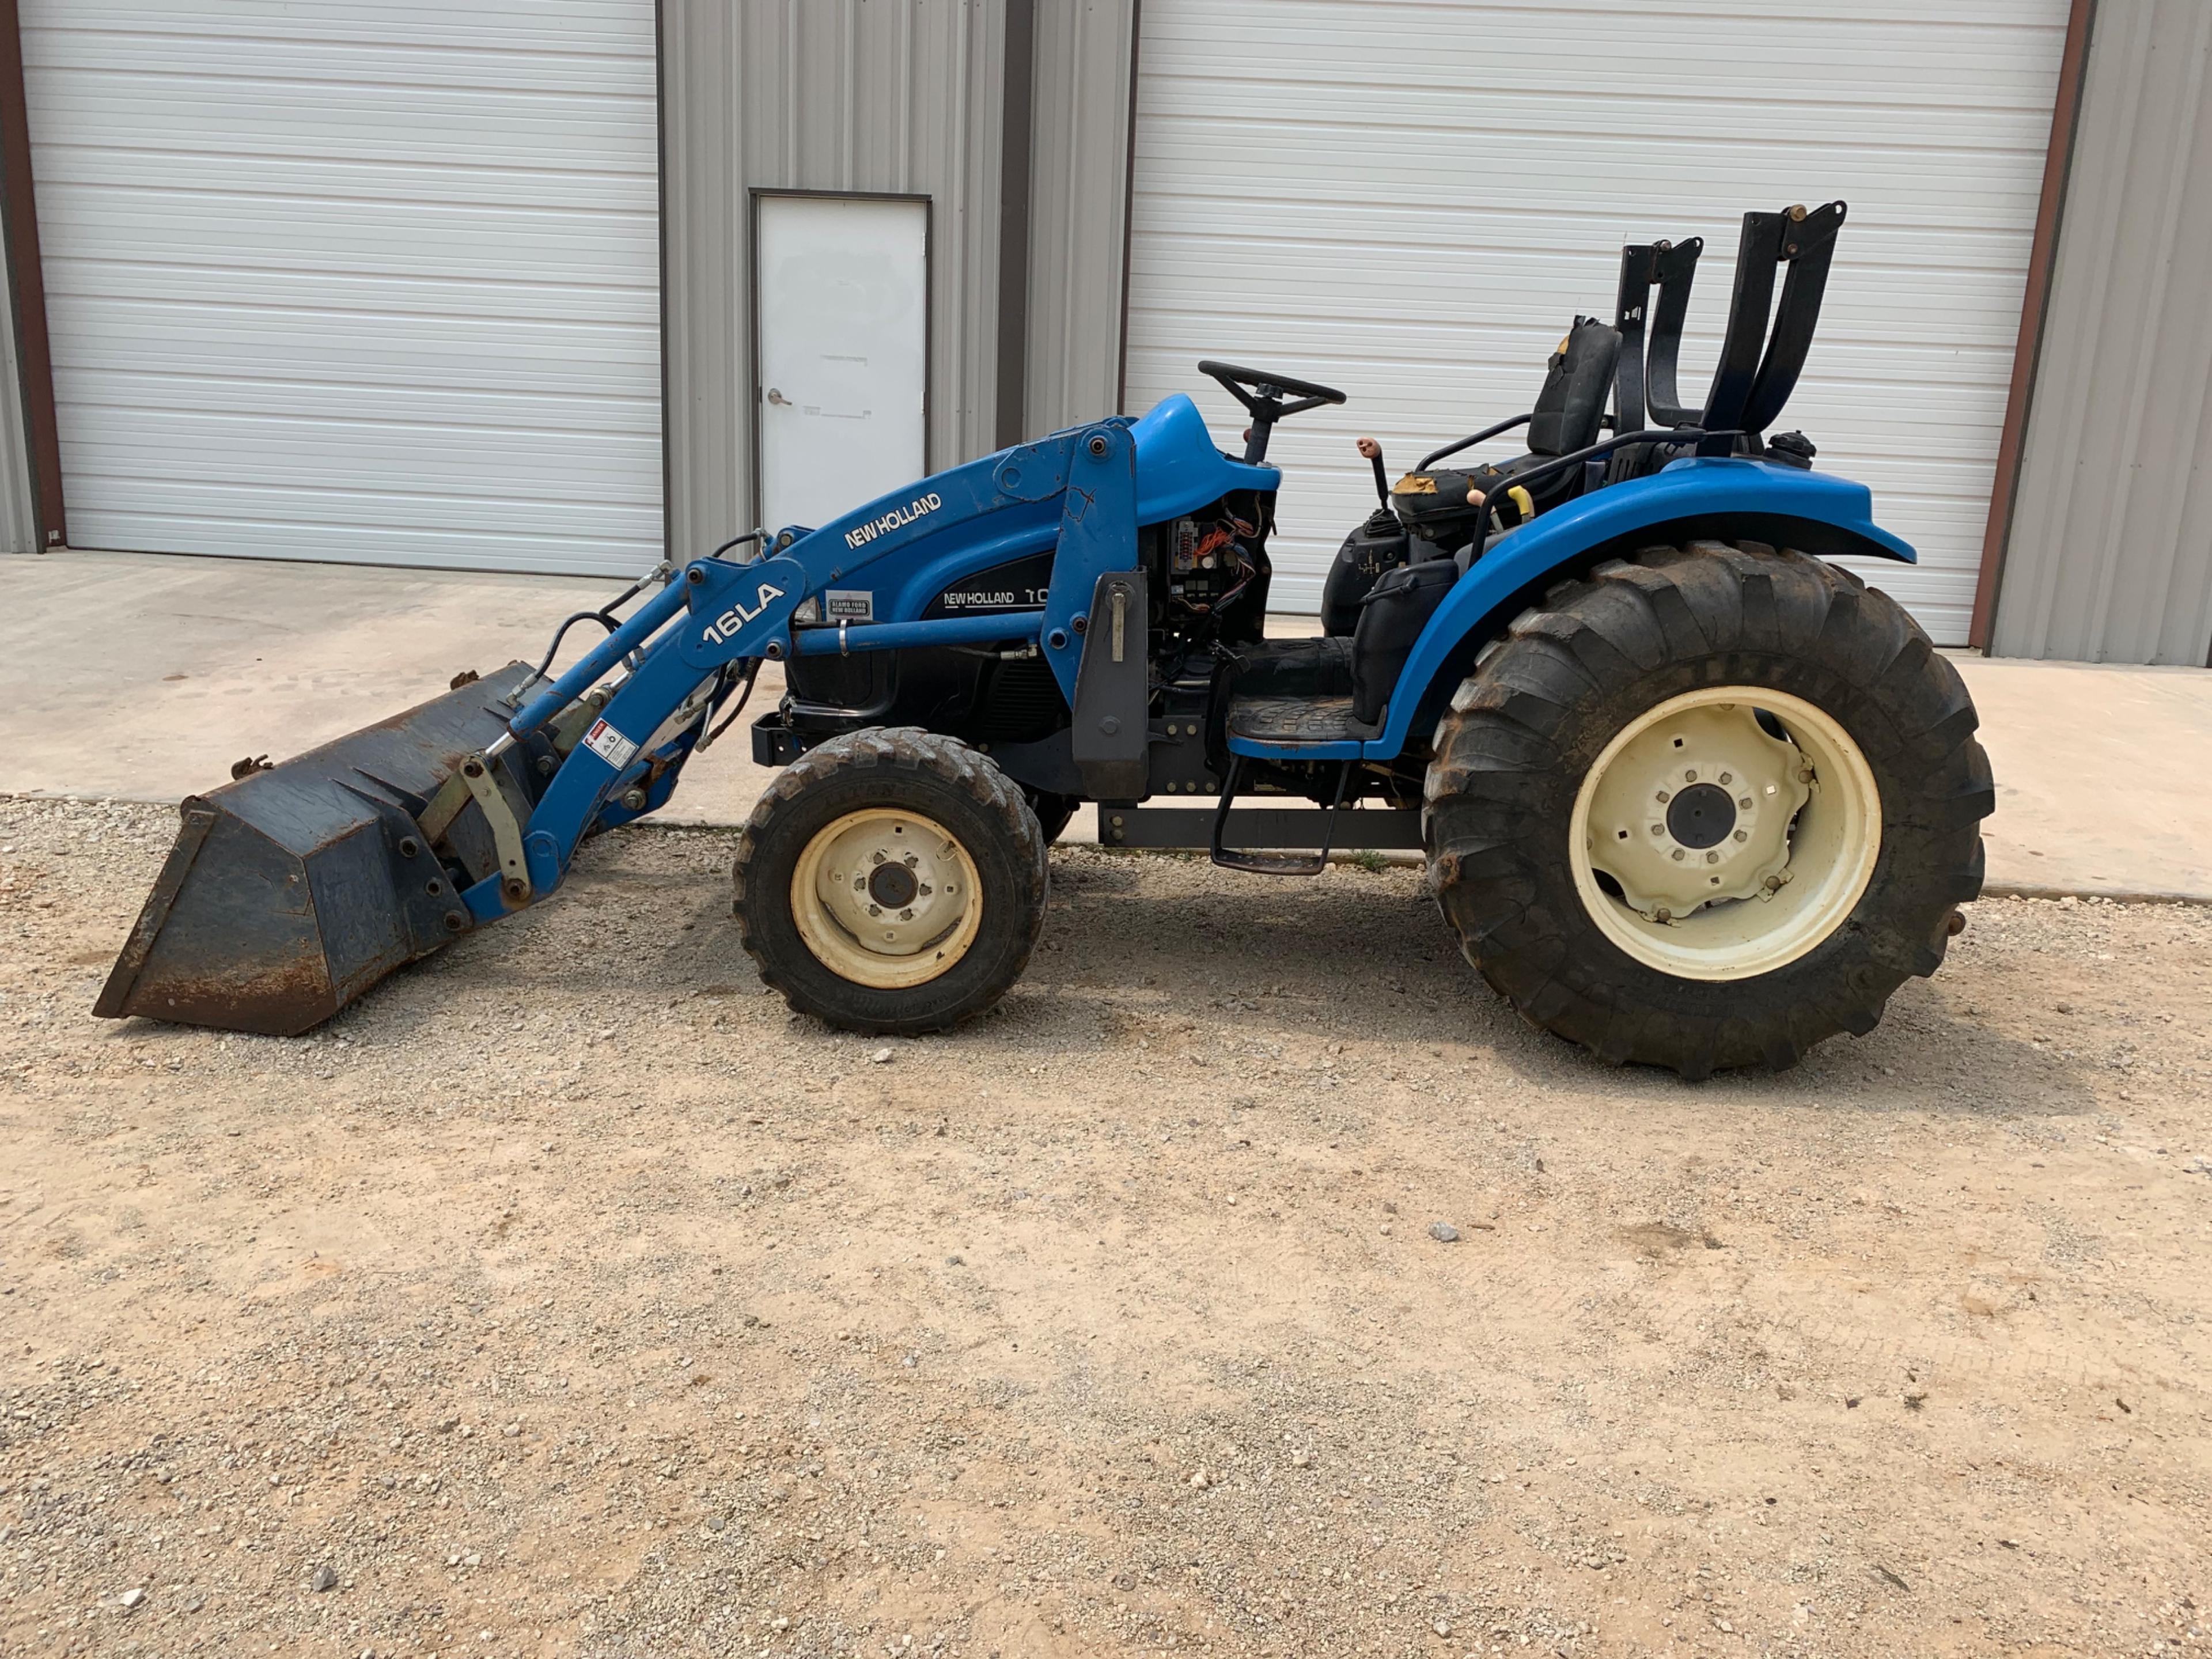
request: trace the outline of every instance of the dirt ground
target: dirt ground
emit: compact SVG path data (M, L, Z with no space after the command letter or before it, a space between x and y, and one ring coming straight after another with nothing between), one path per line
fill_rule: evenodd
M87 1009L172 833L165 810L0 802L0 1653L1048 1656L1062 1654L2154 1654L2211 1650L2212 911L2007 900L1978 905L1942 975L1901 992L1875 1036L1827 1044L1793 1073L1708 1083L1603 1067L1517 1021L1463 964L1413 871L1269 883L1181 859L1059 850L1046 943L1002 1011L950 1038L890 1044L829 1034L762 993L727 917L728 835L635 830L593 843L558 900L401 975L313 1040L276 1041L90 1019Z

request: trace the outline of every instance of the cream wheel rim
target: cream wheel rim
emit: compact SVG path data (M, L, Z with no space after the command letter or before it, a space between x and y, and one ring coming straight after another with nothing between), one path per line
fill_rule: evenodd
M975 863L960 841L928 817L900 809L872 808L847 814L815 833L799 858L791 884L792 909L801 939L819 962L843 979L871 988L897 989L923 984L950 970L973 946L984 908Z
M1678 977L1734 981L1771 971L1806 955L1843 924L1869 886L1883 830L1878 785L1861 749L1836 718L1805 699L1765 688L1722 685L1683 694L1655 706L1619 732L1589 769L1577 796L1569 836L1574 880L1583 907L1609 939L1636 960Z

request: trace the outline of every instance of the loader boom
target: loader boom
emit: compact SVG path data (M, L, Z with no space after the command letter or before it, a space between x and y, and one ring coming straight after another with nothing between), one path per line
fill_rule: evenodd
M742 562L707 558L690 563L630 619L515 713L502 747L536 733L635 652L641 654L586 738L571 750L522 829L529 888L521 896L495 875L477 882L463 896L476 921L491 921L557 888L578 844L595 823L626 821L664 801L716 700L701 702L699 718L672 734L665 726L706 683L746 659L993 641L1039 644L1072 706L1074 702L1090 607L1099 578L1137 565L1135 447L1127 419L1069 430L951 469L913 489L864 505L821 529L780 532L771 556ZM917 544L940 538L959 544L959 558L972 565L978 522L1006 514L1013 551L1055 547L1052 585L1040 612L880 622L856 629L828 622L793 627L794 612L841 583L859 587L877 571L912 564ZM638 807L608 806L634 788L644 791ZM1132 726L1140 739L1145 726L1140 700Z

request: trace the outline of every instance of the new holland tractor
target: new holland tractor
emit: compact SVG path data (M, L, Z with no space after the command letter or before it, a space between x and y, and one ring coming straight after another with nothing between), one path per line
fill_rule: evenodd
M1381 502L1332 565L1318 638L1267 637L1279 471L1266 463L1275 425L1344 394L1279 372L1201 362L1249 418L1241 454L1220 451L1189 398L1070 429L947 470L821 526L754 532L567 623L606 630L570 669L518 663L389 720L185 802L179 837L106 987L96 1012L283 1034L311 1029L399 966L554 894L585 837L651 814L740 711L763 662L781 664L788 693L750 727L755 759L781 768L742 832L734 907L743 945L795 1010L865 1033L927 1034L991 1008L1024 972L1046 907L1048 843L1086 800L1109 848L1205 848L1226 868L1290 877L1321 872L1331 848L1420 848L1431 890L1471 964L1528 1018L1613 1062L1652 1062L1699 1079L1723 1066L1785 1066L1832 1033L1869 1031L1906 976L1933 973L1979 887L1992 781L1961 678L1898 604L1833 560L1914 561L1913 549L1875 525L1867 488L1812 469L1813 445L1773 427L1805 363L1844 204L1745 216L1724 343L1702 406L1679 401L1676 366L1699 241L1626 247L1613 320L1575 319L1530 410L1440 448L1394 482L1366 440ZM1525 453L1496 463L1442 465L1522 428Z

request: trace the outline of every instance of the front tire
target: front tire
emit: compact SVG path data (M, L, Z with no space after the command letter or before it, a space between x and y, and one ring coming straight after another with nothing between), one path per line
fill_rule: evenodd
M1871 1030L1897 986L1940 966L1958 906L1978 896L1983 866L1978 823L1994 806L1990 776L1964 683L1896 602L1835 566L1752 543L1649 550L1556 590L1483 659L1438 725L1423 817L1431 887L1470 960L1528 1018L1613 1060L1661 1064L1694 1079L1738 1065L1784 1067L1829 1035Z
M792 1007L839 1028L872 1034L917 1035L952 1027L994 1006L1023 972L1042 927L1047 881L1046 842L1019 788L985 757L956 739L915 728L872 728L836 738L809 751L784 770L761 796L741 837L733 879L740 939L766 983L782 993Z

